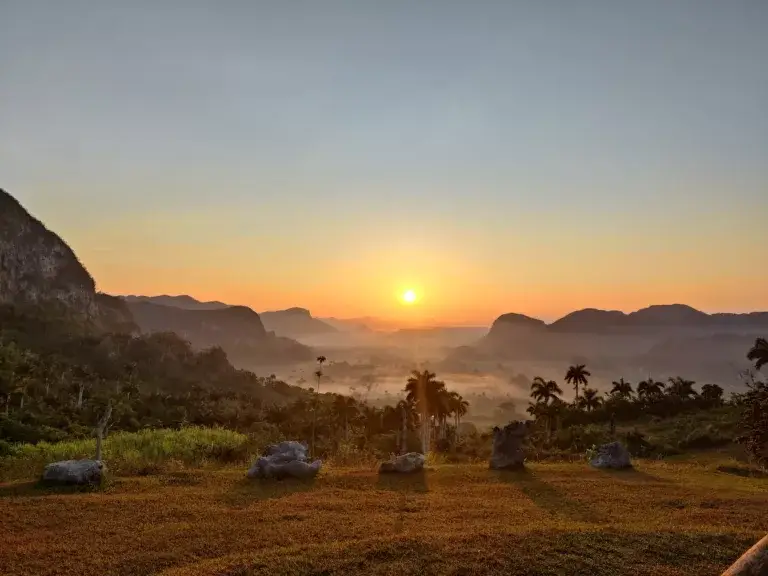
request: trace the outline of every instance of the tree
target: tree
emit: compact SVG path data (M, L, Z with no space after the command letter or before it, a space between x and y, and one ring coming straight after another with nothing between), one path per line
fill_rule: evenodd
M458 438L461 419L467 412L469 404L460 394L454 391L449 392L450 398L450 410L454 417L455 421L456 437Z
M703 399L711 403L716 404L721 404L724 391L723 388L716 384L706 384L702 386L702 390L701 395Z
M696 381L686 380L679 376L674 378L670 377L668 381L670 385L667 391L668 395L681 400L686 400L693 396L697 396L699 394L692 388Z
M637 393L639 398L646 401L657 399L661 397L665 388L665 384L662 382L653 380L650 376L647 380L642 381L638 384Z
M333 402L333 411L336 422L336 424L344 428L344 439L348 441L349 435L349 423L354 420L359 413L357 403L353 398L341 395L336 395Z
M327 360L325 356L321 355L316 358L319 368L315 371L315 375L317 382L317 388L315 392L315 396L313 399L312 420L311 435L311 447L310 452L313 457L315 456L315 436L317 416L317 405L321 379L323 374L322 370L322 366Z
M768 341L764 338L757 338L754 344L747 354L747 359L755 363L755 369L760 370L764 365L768 364Z
M587 386L588 382L588 378L591 374L586 368L586 364L577 364L569 367L565 376L565 381L574 386L576 401L579 397L579 385Z
M555 381L552 380L546 381L542 378L537 376L533 380L531 384L531 391L530 396L538 403L549 404L550 401L558 396L562 395L562 391Z
M4 345L0 345L0 393L4 395L5 411L5 415L9 414L12 394L22 392L22 397L20 402L23 409L23 398L28 376L31 374L33 366L33 356L27 351L21 349L14 343Z
M405 389L407 401L414 403L420 416L422 431L422 452L427 453L430 443L430 434L431 420L440 407L442 394L445 389L445 383L436 379L436 374L427 370L421 371L413 370L406 383Z
M610 395L616 398L626 400L630 400L633 394L633 391L631 383L627 382L622 378L617 381L612 381L612 388L610 392Z
M584 408L587 412L591 412L597 408L602 404L602 398L598 395L598 391L594 389L590 388L584 388L583 391L583 397L580 401L580 403Z

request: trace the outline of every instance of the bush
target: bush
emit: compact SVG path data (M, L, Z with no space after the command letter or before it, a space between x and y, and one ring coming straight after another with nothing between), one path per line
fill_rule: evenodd
M251 454L257 452L261 444L241 433L218 428L187 427L179 430L162 429L156 430L144 430L133 433L122 432L114 433L104 440L103 457L112 473L119 474L145 474L160 471L171 465L190 467L199 467L212 463L248 462ZM32 478L40 475L46 464L61 460L93 458L95 453L95 438L54 443L42 442L35 444L10 444L7 455L0 464L0 479Z

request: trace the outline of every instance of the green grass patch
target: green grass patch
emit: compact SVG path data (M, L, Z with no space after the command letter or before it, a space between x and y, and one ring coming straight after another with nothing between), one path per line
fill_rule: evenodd
M146 430L131 433L119 432L110 434L103 443L103 459L107 464L110 474L121 475L146 474L155 473L175 468L202 467L212 463L245 463L258 448L257 443L245 435L234 431L218 428L187 427L179 430L164 429ZM57 461L95 457L96 439L83 439L52 443L42 442L35 444L13 444L6 448L6 454L0 461L0 480L32 479L40 476L46 464Z

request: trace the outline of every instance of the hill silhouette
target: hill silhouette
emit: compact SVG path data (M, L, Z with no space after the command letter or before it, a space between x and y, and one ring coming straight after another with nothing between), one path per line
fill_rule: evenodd
M163 305L143 300L137 300L127 305L138 325L143 332L175 332L187 340L196 348L204 348L212 346L221 346L236 365L280 364L304 361L314 358L310 348L291 339L279 336L265 329L258 313L245 306L229 306L213 309L192 309Z
M298 337L312 335L334 333L338 331L335 327L319 319L312 316L309 310L298 307L294 307L285 310L261 312L261 318L267 330L273 331L279 335L293 337Z
M313 318L309 310L298 307L294 307L284 310L263 312L259 314L260 323L267 332L274 332L277 336L289 338L322 334L334 333L338 331L335 327L317 318ZM222 310L228 308L245 308L242 306L233 305L218 301L200 301L189 295L166 295L150 296L128 295L121 297L130 304L146 303L186 310L203 311Z
M144 302L190 310L215 310L229 307L231 305L218 301L212 301L202 302L188 295L179 295L173 296L169 295L149 296L142 296L129 295L121 297L129 303Z
M749 367L743 351L768 328L768 312L708 314L684 304L652 305L630 313L590 308L572 312L549 324L537 319L515 313L503 314L495 320L488 333L474 344L455 349L446 359L447 365L455 367L503 361L553 363L587 362L595 375L608 380L622 376L645 377L650 373L659 378L683 374L701 381L714 382L729 386L739 383L739 372Z
M97 292L95 281L66 242L35 218L10 194L0 188L0 304L17 307L43 307L50 313L71 317L85 325L97 330L129 332L136 329L129 311L121 300Z

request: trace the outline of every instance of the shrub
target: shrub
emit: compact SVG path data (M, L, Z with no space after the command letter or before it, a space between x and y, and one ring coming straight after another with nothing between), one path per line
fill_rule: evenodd
M215 462L219 463L246 462L251 454L258 451L261 443L238 432L217 428L188 427L178 430L163 429L155 430L144 430L132 433L123 432L113 433L104 440L103 457L112 473L119 474L145 474L161 471L171 464L175 466L200 467ZM92 458L95 453L95 439L83 439L55 443L41 442L34 444L11 444L7 455L0 464L0 479L22 478L30 478L40 475L46 464L61 460Z

